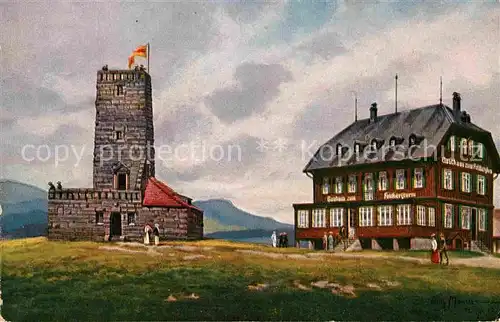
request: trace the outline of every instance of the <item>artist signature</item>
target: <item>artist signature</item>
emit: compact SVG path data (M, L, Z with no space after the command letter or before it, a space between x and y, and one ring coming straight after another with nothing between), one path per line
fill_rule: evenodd
M443 310L449 310L457 308L461 308L466 311L471 313L475 311L475 306L479 304L488 304L494 312L490 312L495 314L495 321L500 321L500 301L487 300L467 299L461 299L452 295L447 296L434 296L431 300L431 304L436 305L441 305Z

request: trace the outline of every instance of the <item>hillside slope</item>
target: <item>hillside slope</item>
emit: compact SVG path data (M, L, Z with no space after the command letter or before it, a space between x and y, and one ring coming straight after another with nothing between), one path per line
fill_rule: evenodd
M270 230L279 229L284 230L293 228L293 225L282 223L270 218L262 217L251 214L236 207L231 201L223 199L212 199L204 201L195 201L193 204L204 210L204 217L217 222L225 226L231 226L244 227L248 230Z

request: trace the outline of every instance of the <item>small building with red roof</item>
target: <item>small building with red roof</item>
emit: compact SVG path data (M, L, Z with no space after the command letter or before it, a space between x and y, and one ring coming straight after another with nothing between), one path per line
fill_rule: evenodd
M97 73L96 116L94 141L93 188L63 188L60 182L55 186L49 182L48 203L48 238L52 240L78 240L113 241L120 240L152 242L154 235L159 236L160 240L178 240L199 239L203 238L203 211L191 204L192 199L178 193L172 188L155 177L155 153L154 142L151 77L143 68L131 70L109 70L106 66Z

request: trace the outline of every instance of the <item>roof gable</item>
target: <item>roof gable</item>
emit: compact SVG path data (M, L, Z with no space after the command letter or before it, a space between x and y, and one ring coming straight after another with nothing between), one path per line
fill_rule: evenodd
M153 177L150 177L147 182L145 191L144 195L143 206L152 207L162 207L181 208L181 207L193 209L200 211L203 211L196 207L185 202L172 188Z

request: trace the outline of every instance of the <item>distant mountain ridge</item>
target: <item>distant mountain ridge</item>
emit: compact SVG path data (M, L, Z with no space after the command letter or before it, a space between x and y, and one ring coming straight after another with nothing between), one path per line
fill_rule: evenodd
M47 192L35 186L12 180L0 179L0 204L2 211L0 218L0 223L3 238L18 238L40 236L46 235L46 229L48 224L47 211L48 202L47 197ZM257 240L268 240L272 230L289 231L293 230L293 225L282 223L270 218L254 215L237 208L231 201L224 199L212 199L200 201L193 201L194 205L204 210L204 234L213 238L219 238L235 240L246 240L250 238Z
M224 226L231 226L242 227L246 230L261 230L265 231L277 229L285 230L293 228L293 225L279 222L271 218L257 216L244 211L236 207L231 201L224 199L211 199L209 200L192 202L194 205L204 210L204 217ZM205 233L211 233L216 232L205 229Z

